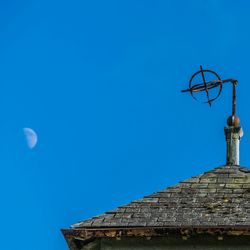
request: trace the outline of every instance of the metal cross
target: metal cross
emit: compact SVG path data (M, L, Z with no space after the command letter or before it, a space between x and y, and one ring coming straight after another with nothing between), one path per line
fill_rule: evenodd
M215 72L210 70L204 70L200 65L200 70L192 75L192 76L189 82L189 88L181 91L184 92L189 92L194 99L197 100L197 99L194 95L194 93L203 92L207 93L206 94L207 101L204 103L208 103L210 107L214 101L219 97L222 91L223 84L229 82L233 83L232 84L232 92L233 90L232 97L232 115L236 115L236 86L238 82L237 80L233 79L229 79L221 80L220 76ZM211 98L209 92L209 91L214 88L219 88L217 95L215 97ZM197 76L201 75L203 83L193 84L193 81ZM214 80L206 82L205 73L210 74L216 79Z

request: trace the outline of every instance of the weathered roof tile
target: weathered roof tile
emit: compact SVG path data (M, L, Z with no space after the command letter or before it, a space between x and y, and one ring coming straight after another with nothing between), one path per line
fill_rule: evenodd
M250 226L250 170L246 168L235 166L223 166L214 169L203 174L183 181L173 186L152 194L116 209L103 214L73 225L73 228L91 228L114 227L124 228L129 227L172 227L189 226L193 227L197 226L201 227L216 226L220 227L235 226Z

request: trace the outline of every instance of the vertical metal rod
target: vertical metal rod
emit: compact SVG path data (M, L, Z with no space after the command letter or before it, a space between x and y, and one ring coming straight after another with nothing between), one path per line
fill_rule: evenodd
M232 107L232 115L235 116L236 114L236 85L237 84L233 83L233 92Z
M205 87L206 94L208 101L210 108L211 106L211 101L210 103L209 93L207 88L207 84L205 78L204 72L202 66L200 66L200 70L202 75L203 82Z

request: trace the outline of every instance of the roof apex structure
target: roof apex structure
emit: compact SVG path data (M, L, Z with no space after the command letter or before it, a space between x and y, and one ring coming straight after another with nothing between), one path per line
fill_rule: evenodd
M201 231L214 230L218 229L231 232L239 229L249 234L250 226L250 169L238 166L220 166L210 171L183 181L175 185L120 207L116 209L83 221L73 225L71 229L63 231L66 238L75 235L79 234L83 237L93 236L96 237L116 237L117 234L129 236L134 236L142 233L147 236L159 235L178 230L189 229Z
M200 66L200 71L196 72L191 78L189 84L189 88L181 92L189 92L196 99L193 94L199 92L206 92L207 102L210 106L212 102L218 98L222 89L222 84L228 82L232 82L232 114L227 121L227 127L224 128L227 148L226 152L226 165L215 168L202 174L183 181L175 185L132 202L128 204L102 214L72 225L71 229L62 230L67 241L72 250L85 249L81 247L88 244L97 245L105 238L138 237L145 237L150 238L156 236L168 236L171 234L180 236L187 238L191 235L209 234L230 237L232 235L237 235L250 236L250 169L240 166L240 140L243 135L243 131L240 125L240 121L236 114L236 88L237 80L231 79L221 80L219 76L214 72L210 70L204 70ZM216 97L211 99L209 93L209 89L219 87L219 91ZM205 78L205 73L210 73L216 76L218 79L207 82ZM202 75L203 83L199 83L193 84L193 79L200 74Z

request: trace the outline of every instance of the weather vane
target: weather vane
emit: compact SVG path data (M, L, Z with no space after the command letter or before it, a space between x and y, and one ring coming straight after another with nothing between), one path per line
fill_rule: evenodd
M205 103L208 103L210 107L214 101L219 97L222 91L223 85L225 83L231 83L233 92L232 95L232 118L236 117L236 86L238 82L237 80L233 79L229 79L221 80L220 76L215 72L211 70L206 70L201 67L203 66L200 66L200 70L192 75L192 76L189 82L189 88L181 91L184 92L189 92L194 99L199 100L195 97L195 93L197 93L201 92L205 93L206 100ZM212 97L211 93L212 88L213 89L217 89L217 91Z

